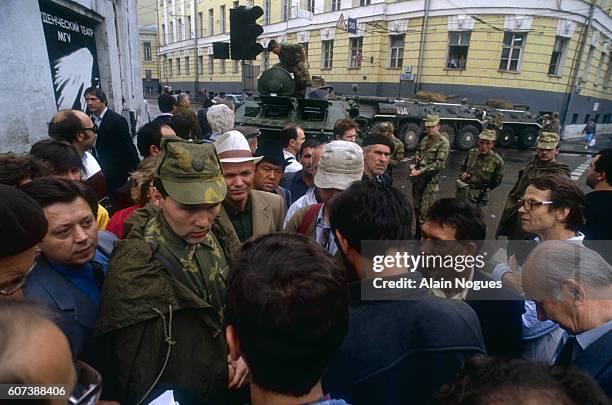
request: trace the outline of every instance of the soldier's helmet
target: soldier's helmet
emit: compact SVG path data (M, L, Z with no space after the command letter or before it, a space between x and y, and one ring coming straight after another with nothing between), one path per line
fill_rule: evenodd
M438 115L427 115L425 119L424 120L424 125L427 127L433 127L439 125L439 121L440 119Z
M170 137L161 139L161 153L157 158L155 169L155 176L160 179L165 191L178 203L187 205L206 204L214 204L223 201L227 192L226 184L222 175L220 163L213 144L188 141L178 138Z
M553 149L557 148L560 139L558 134L549 132L541 132L541 133L538 139L537 148L540 149Z
M493 130L489 129L485 129L479 134L479 138L480 140L495 141L496 139L496 132Z

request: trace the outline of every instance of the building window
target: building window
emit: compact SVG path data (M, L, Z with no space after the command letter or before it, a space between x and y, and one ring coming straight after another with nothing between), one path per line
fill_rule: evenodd
M210 36L214 35L214 11L213 9L209 9L208 30L209 31L208 34Z
M144 60L146 61L150 61L152 60L151 49L151 42L143 42L143 46Z
M585 67L581 81L582 83L586 83L588 81L590 68L592 64L594 54L595 50L595 46L591 45L589 49L589 51Z
M183 37L184 27L183 21L182 19L178 19L178 26L177 41L180 41L184 39Z
M145 76L146 80L151 80L152 78L152 70L150 69L145 69Z
M458 31L454 32L449 32L449 42L447 59L446 64L446 68L451 69L465 69L467 58L470 39L471 35L471 31Z
M235 60L234 59L233 64L232 73L236 74L239 73L239 61Z
M333 65L333 40L329 40L325 41L322 41L322 46L323 50L322 55L323 56L322 61L322 68L327 69L331 69Z
M584 124L587 124L589 122L590 118L590 114L587 114L585 115Z
M203 66L204 60L203 56L198 56L198 74L202 74L203 72L204 67Z
M600 114L596 114L594 119L594 123L596 124L599 123Z
M401 68L403 65L404 41L404 35L399 35L390 37L389 60L389 68Z
M265 71L269 69L269 54L268 52L264 52L263 54L262 52L262 61L263 71Z
M366 6L371 4L371 0L360 0L359 3L360 6Z
M170 58L168 61L168 74L169 76L173 76L173 66L172 61Z
M341 0L331 0L331 12L340 10L341 2Z
M551 56L548 72L549 75L560 76L562 72L562 63L564 58L566 45L568 41L567 38L556 36L555 42Z
M181 67L180 58L177 58L176 61L176 70L177 76L180 76L181 74Z
M208 68L210 76L214 74L214 55L209 55Z
M303 0L306 2L305 7L306 10L314 14L315 10L314 4L314 0Z
M174 42L174 23L172 22L170 22L169 31L169 41L167 42L171 43Z
M575 113L572 115L571 124L577 124L579 116L579 114L577 113Z
M187 16L187 24L186 35L186 39L191 39L191 32L192 34L191 27L192 23L191 16Z
M602 75L603 71L604 61L606 57L606 53L602 52L600 56L598 67L596 71L595 85L604 84L602 80Z
M363 37L358 37L354 38L350 38L349 46L350 50L349 58L349 68L360 68L362 61L362 53Z
M220 72L221 74L225 74L226 72L226 66L225 62L227 62L223 59L221 59L220 62Z
M190 74L189 57L185 57L184 59L185 67L185 75L189 75Z
M204 33L203 13L204 12L199 12L198 14L199 34L198 34L200 38L203 37Z
M226 15L225 13L226 9L225 5L221 5L223 6L220 6L220 31L221 33L225 33L226 31Z
M270 5L270 0L264 0L263 7L264 14L263 17L264 21L264 25L266 25L270 24L270 9L271 3Z
M523 49L527 34L522 32L505 32L503 42L502 52L499 69L501 70L518 72L520 69L520 63Z
M290 16L290 4L289 0L281 0L281 21L285 21L289 20Z
M162 27L160 39L161 45L165 45L163 44L166 43L166 35L165 24L162 24Z

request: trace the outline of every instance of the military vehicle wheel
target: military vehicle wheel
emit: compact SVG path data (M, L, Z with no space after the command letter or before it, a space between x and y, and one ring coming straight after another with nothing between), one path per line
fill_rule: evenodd
M449 142L452 145L454 141L455 136L455 132L453 128L449 125L443 124L444 125L440 125L439 133L445 137Z
M459 130L457 135L455 138L455 144L458 149L463 150L468 150L475 146L477 139L479 133L478 128L472 125L465 125Z
M504 147L509 147L511 144L515 136L515 131L512 127L504 126L501 131L501 132L497 138L496 145L497 146Z
M519 137L518 142L520 148L525 149L529 148L535 144L538 136L538 131L534 128L529 127L523 130Z
M418 124L412 123L408 123L400 127L399 131L400 139L402 139L405 145L405 150L414 150L418 147L419 137L422 131Z

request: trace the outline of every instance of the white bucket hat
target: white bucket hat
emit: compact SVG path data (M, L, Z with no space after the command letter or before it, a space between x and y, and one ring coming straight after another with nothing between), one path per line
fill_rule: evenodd
M252 162L257 163L262 160L263 157L253 157L248 142L242 133L235 130L231 130L221 135L214 143L219 159L221 163L239 163L252 161Z
M315 185L320 188L332 188L342 190L346 190L352 183L362 180L364 167L363 152L362 148L354 142L350 142L339 140L326 144L323 148L314 181Z

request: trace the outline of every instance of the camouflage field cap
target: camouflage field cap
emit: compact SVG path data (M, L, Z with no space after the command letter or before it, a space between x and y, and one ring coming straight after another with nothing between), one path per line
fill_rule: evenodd
M486 129L479 134L479 139L482 140L491 141L495 141L496 139L496 133L494 130Z
M161 151L157 159L155 170L156 177L160 179L167 193L179 203L188 205L201 204L214 204L223 201L227 192L226 184L222 175L220 164L213 144L187 141L179 138L162 138L160 147Z
M537 148L542 149L554 149L558 146L559 142L559 135L555 133L547 132L542 132L538 139Z
M439 116L437 115L427 115L425 119L424 120L424 125L427 127L431 127L439 125Z

